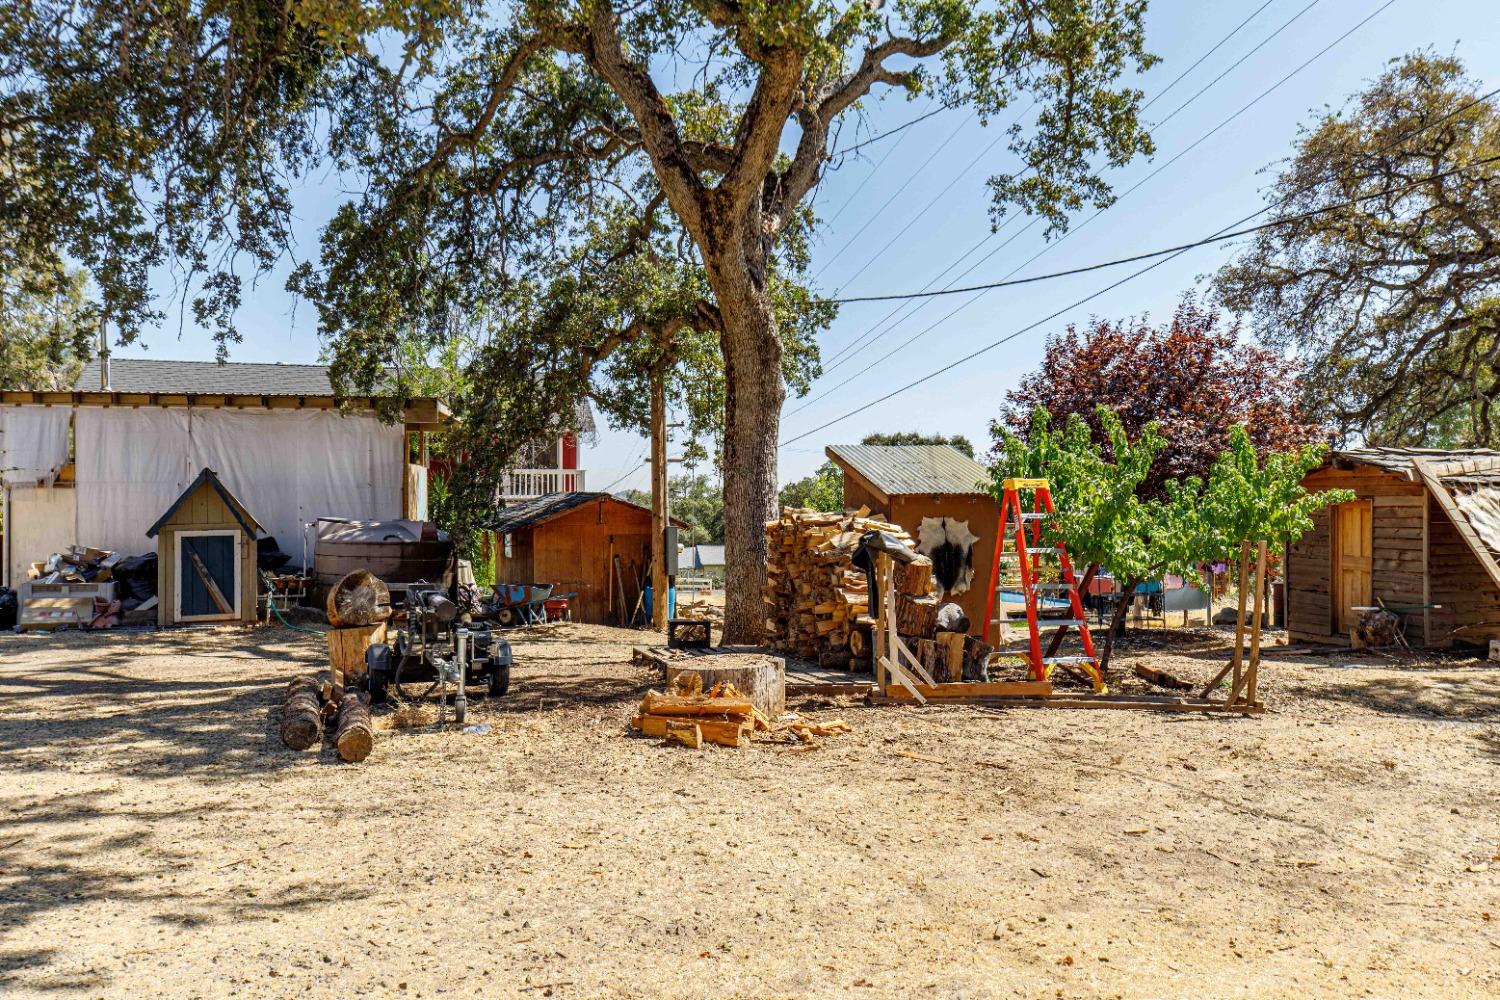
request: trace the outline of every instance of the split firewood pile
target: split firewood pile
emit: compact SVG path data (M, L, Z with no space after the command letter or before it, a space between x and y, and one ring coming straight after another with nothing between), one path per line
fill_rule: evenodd
M280 730L282 740L288 748L299 751L323 744L326 730L341 760L358 763L367 758L373 748L373 734L367 696L351 687L346 688L329 680L302 674L291 681L285 693Z
M773 648L823 665L869 670L869 649L857 634L863 631L856 621L868 613L869 588L865 572L854 567L852 560L861 536L868 531L885 531L911 547L915 543L901 526L869 517L867 507L848 515L787 507L780 518L767 523L768 582L762 594L767 613L764 624L767 643ZM930 588L930 562L926 583Z
M702 621L721 622L725 619L722 607L710 603L705 600L700 599L685 603L679 603L677 607L677 617Z
M704 692L700 676L683 673L677 677L667 693L648 691L630 725L634 731L662 739L665 744L700 749L706 744L738 748L748 746L752 740L795 744L800 748L813 749L822 744L819 740L851 731L851 727L841 719L822 721L807 719L796 713L788 713L773 720L756 708L750 698L728 683L718 683Z

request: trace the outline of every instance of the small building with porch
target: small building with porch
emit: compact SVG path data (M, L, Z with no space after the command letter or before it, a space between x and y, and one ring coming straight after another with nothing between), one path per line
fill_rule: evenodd
M1457 643L1483 644L1500 636L1500 451L1366 448L1334 452L1302 481L1307 490L1346 488L1355 492L1355 500L1320 511L1311 530L1289 548L1286 555L1287 626L1291 640L1347 644L1363 609L1382 606L1401 617L1406 640L1413 646L1447 647Z

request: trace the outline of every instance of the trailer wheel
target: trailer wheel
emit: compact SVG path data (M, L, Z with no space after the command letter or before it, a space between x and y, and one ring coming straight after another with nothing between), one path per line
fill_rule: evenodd
M496 698L504 696L508 691L510 684L510 664L494 666L489 679L489 695Z

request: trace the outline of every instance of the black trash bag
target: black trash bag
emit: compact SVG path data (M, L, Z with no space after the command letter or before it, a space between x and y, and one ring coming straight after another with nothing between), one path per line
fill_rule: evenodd
M132 598L144 602L157 595L158 571L158 557L154 552L143 555L128 557L120 561L114 568L112 577L116 583L116 597L122 600Z
M267 536L256 540L257 554L257 565L259 569L274 573L291 562L292 556L281 551L275 537Z
M7 588L0 587L0 630L7 630L12 629L16 626L18 615L18 596Z

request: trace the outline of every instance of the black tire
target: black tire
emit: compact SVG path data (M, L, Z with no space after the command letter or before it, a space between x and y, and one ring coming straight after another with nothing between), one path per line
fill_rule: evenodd
M494 617L497 624L503 628L517 627L522 624L522 619L518 609L510 606L502 606L496 610Z
M490 674L488 691L490 696L495 698L502 697L508 692L510 684L510 664L494 666Z

